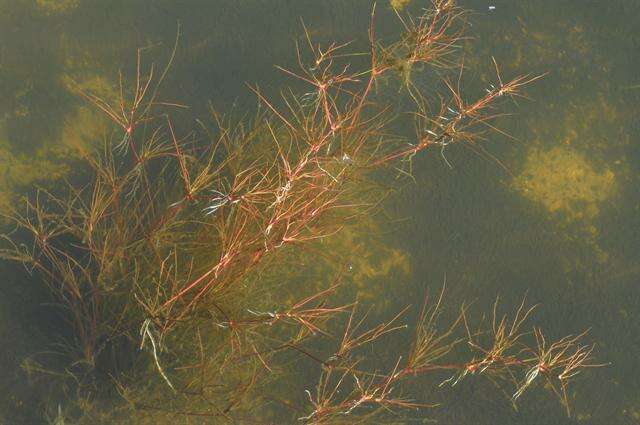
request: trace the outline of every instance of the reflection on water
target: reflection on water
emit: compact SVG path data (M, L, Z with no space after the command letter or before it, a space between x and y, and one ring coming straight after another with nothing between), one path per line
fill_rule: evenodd
M640 381L636 379L640 353L640 297L638 293L640 240L640 198L637 112L640 90L631 89L637 82L639 35L635 29L640 8L637 1L599 2L534 0L517 2L470 0L462 4L478 12L471 15L473 41L464 57L470 68L482 70L465 78L469 91L481 91L493 73L490 57L494 55L504 75L550 73L526 92L533 100L512 105L517 117L506 117L501 124L516 140L491 134L485 147L508 171L470 150L448 150L452 171L437 154L415 159L415 181L388 200L386 209L410 222L359 226L336 237L334 249L344 251L352 280L362 301L384 297L384 307L398 310L422 295L425 286L439 286L445 274L451 299L469 299L488 306L498 293L508 303L520 300L525 295L542 305L537 323L558 336L591 327L590 335L598 344L598 357L612 365L581 378L573 394L576 416L570 420L553 400L526 399L517 412L493 388L469 381L445 395L445 407L421 416L445 423L635 423L640 421ZM106 122L77 95L77 87L116 100L119 91L118 70L130 82L138 46L171 45L179 19L184 32L177 62L166 85L167 96L192 106L196 116L211 102L217 107L254 108L244 81L259 83L269 93L276 93L285 80L271 65L294 63L293 41L301 39L300 16L317 40L365 40L370 1L217 0L213 2L38 0L34 3L0 0L0 95L0 209L5 213L34 183L54 187L74 175L73 159L112 136ZM38 423L59 413L52 401L65 396L41 387L37 378L29 379L19 366L35 351L42 350L48 328L38 322L43 295L30 286L24 275L4 264L6 296L0 304L0 333L5 349L0 358L3 395L0 411L8 423ZM392 13L389 4L378 3L383 34ZM396 8L421 8L421 1L390 0ZM384 235L386 244L379 243L371 234Z

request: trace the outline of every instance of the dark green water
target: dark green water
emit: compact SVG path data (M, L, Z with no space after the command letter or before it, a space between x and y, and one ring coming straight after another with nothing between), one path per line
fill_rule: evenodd
M424 154L414 162L415 183L404 183L385 207L393 217L407 220L383 223L385 244L409 260L410 272L373 277L378 298L390 300L384 307L396 311L422 297L425 287L439 288L446 274L448 301L476 300L476 305L489 307L498 294L506 305L518 303L523 297L541 306L533 322L556 336L591 328L588 338L597 343L597 358L612 365L579 375L571 394L574 416L568 419L558 401L532 391L515 412L501 394L471 380L446 393L445 406L413 416L418 423L471 424L640 424L640 296L638 291L640 240L639 146L640 55L640 2L635 0L591 1L515 1L464 1L461 5L473 11L465 49L466 79L469 91L480 90L493 74L492 55L505 75L549 73L526 91L531 100L518 101L499 124L517 140L491 134L483 147L490 155L460 146L444 152L451 169L438 153ZM97 90L105 80L113 80L120 69L131 76L137 47L161 43L150 55L159 62L168 55L180 20L182 30L177 57L165 86L165 95L191 106L193 115L203 114L209 101L220 109L251 110L256 103L244 82L257 83L270 95L293 83L272 66L294 64L293 41L301 39L301 17L317 41L356 39L356 46L365 44L371 1L236 0L190 1L77 0L21 1L0 0L0 207L5 208L32 185L67 176L69 147L102 137L101 129L82 108L87 105L68 90L69 77ZM41 351L53 324L42 324L45 296L22 280L14 265L4 264L0 307L0 419L8 423L42 423L49 390L25 376L19 366L33 351ZM392 33L396 27L387 2L378 1L380 34ZM384 258L365 265L353 262L354 269L383 267ZM419 0L413 0L407 8L421 8Z

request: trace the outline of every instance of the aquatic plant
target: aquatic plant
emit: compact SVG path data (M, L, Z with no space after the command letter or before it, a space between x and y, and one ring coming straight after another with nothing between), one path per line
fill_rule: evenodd
M531 387L544 379L568 408L567 385L581 369L592 366L592 347L581 344L583 333L548 344L541 330L533 329L534 341L527 343L523 325L533 309L520 305L511 321L494 311L490 327L472 330L466 305L449 325L439 326L443 292L433 306L425 300L416 325L413 342L393 364L368 367L364 349L407 326L400 323L405 309L390 320L368 327L368 314L361 314L356 303L338 298L340 273L321 289L300 295L296 301L285 300L277 286L295 285L294 273L280 268L286 255L317 255L323 241L378 207L388 193L372 184L362 188L380 173L410 175L413 157L435 149L446 163L445 149L456 144L477 145L500 115L495 109L501 100L521 95L520 89L540 77L526 75L504 82L495 60L496 80L478 99L467 101L461 90L463 65L456 54L466 15L452 0L437 0L419 17L398 14L402 35L389 43L375 37L375 8L372 10L366 67L355 71L353 63L364 55L347 51L351 43L314 44L305 27L306 46L297 46L298 70L278 69L308 86L306 93L285 92L280 100L268 99L258 87L250 86L263 108L251 122L236 122L211 110L211 121L196 120L198 126L188 132L173 111L187 108L177 102L161 100L161 88L177 49L159 75L153 65L145 70L140 49L131 91L120 77L120 100L115 104L77 86L77 91L113 121L116 130L100 152L85 152L84 171L92 176L87 184L58 190L38 189L11 217L17 229L6 237L2 257L22 262L49 286L71 329L62 345L67 362L63 374L73 379L80 398L117 391L126 402L118 409L82 408L84 418L120 419L132 416L155 423L177 417L235 421L265 418L274 402L294 410L294 416L307 423L341 422L434 405L403 396L403 386L416 377L435 376L452 387L469 376L484 376L497 383L511 383L514 404ZM319 378L315 391L306 390L308 405L298 408L291 399L300 395L281 394L275 382L283 380L294 355L317 363ZM408 114L395 114L377 86L382 77L399 75L412 107ZM435 67L442 76L430 94L412 83L410 69ZM394 124L411 115L417 132L414 136L392 134ZM463 362L455 354L465 344L472 351ZM275 268L278 282L264 278ZM104 390L105 375L113 385Z

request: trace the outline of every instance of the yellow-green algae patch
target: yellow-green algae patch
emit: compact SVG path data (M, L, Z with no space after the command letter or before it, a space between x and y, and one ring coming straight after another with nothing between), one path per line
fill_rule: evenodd
M393 294L409 281L412 269L410 257L405 251L394 246L385 240L380 224L376 219L362 216L356 222L345 226L338 232L309 245L302 251L298 245L282 253L278 259L278 267L271 278L261 274L262 287L265 281L299 281L299 285L284 285L276 291L279 304L292 305L304 296L325 290L332 282L339 284L339 289L333 300L338 304L351 302L355 300L375 300L375 311L382 311L394 302ZM288 278L283 280L283 270L289 270ZM274 290L267 297L274 297ZM300 276L294 277L297 269Z
M412 0L390 0L390 4L394 9L399 10L403 10L411 1Z
M535 148L530 151L526 159L522 173L514 181L514 185L524 196L541 205L551 213L563 213L567 219L571 221L591 219L599 214L599 205L609 197L615 190L615 175L611 170L605 167L595 168L583 154L569 147L563 146L557 146L549 150Z
M599 232L596 220L600 213L603 203L610 199L617 191L616 174L605 165L596 165L581 152L571 147L567 143L550 149L532 148L527 155L522 171L513 181L513 187L532 202L544 208L552 216L554 223L563 231L558 234L564 241L573 244L578 243L587 247L590 253L587 258L564 258L565 268L569 269L584 266L593 261L604 263L609 259L609 254L601 248L598 242Z
M46 15L65 14L71 13L73 11L79 6L81 0L36 0L36 4L39 10Z
M48 115L43 119L51 119L47 132L34 132L24 131L18 126L25 126L24 122L41 122L37 120L29 120L29 115L38 112L29 107L29 99L23 99L33 83L27 79L23 84L23 89L16 92L13 109L0 118L0 213L5 214L12 208L19 205L19 196L25 192L25 188L32 187L36 184L48 186L66 177L72 169L71 162L85 152L89 151L102 144L107 136L109 127L108 118L79 94L80 90L97 96L112 105L119 105L119 90L116 83L102 76L102 67L90 50L81 48L79 43L72 43L63 33L59 38L59 51L65 70L54 75L49 82L73 95L62 98L72 103L59 106L65 111L63 117L56 114ZM39 12L48 15L71 13L80 4L80 0L37 0L33 3ZM12 137L12 133L7 130L15 126L20 134L33 134L33 139L24 141L24 150ZM4 6L4 2L0 2L0 7Z
M21 188L28 187L36 183L43 183L47 181L54 181L66 175L69 171L69 166L67 162L69 151L63 147L57 147L39 148L35 153L12 155L5 138L0 143L0 213L8 213L16 202Z
M105 121L99 114L84 107L77 107L65 117L60 132L49 141L42 143L35 151L25 152L15 152L6 136L0 127L0 213L8 213L16 203L23 188L31 187L35 184L45 184L54 182L67 176L71 169L69 161L79 157L81 151L85 151L98 144L104 139L107 127Z
M337 255L344 263L337 264L345 270L342 279L345 287L349 288L345 294L347 298L362 300L375 300L375 308L379 311L383 311L394 303L393 294L405 285L411 274L411 262L407 253L386 241L380 225L375 219L360 218L361 222L342 228L340 232L322 241L321 246ZM330 263L323 267L331 268ZM334 262L329 258L329 263Z

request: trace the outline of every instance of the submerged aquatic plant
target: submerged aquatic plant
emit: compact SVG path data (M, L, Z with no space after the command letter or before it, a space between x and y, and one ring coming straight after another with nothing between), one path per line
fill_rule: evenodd
M70 360L66 370L81 391L98 392L100 375L109 375L112 386L126 401L124 408L112 410L112 420L137 414L235 421L265 418L264 406L277 403L293 409L302 422L322 423L435 405L402 396L402 386L417 376L448 373L443 383L454 385L472 374L515 384L514 402L543 375L565 403L568 380L591 363L592 348L580 345L582 334L549 345L536 328L537 349L528 347L522 325L532 311L521 305L512 321L495 317L489 330L471 331L465 306L450 326L438 327L443 295L432 307L426 301L417 322L413 345L385 372L368 371L361 359L363 348L407 326L399 323L404 310L391 320L366 329L367 315L360 316L355 303L331 301L339 287L340 275L324 288L292 300L282 297L277 286L263 277L288 255L305 255L300 246L321 251L320 242L376 208L387 194L384 190L362 191L363 182L373 178L371 171L384 169L409 174L414 156L434 149L443 157L446 146L479 143L485 130L492 130L498 101L520 95L521 88L540 77L522 75L504 83L496 64L496 81L476 100L467 101L461 91L462 63L456 59L457 42L462 36L465 13L451 0L436 0L420 17L400 16L402 35L393 42L376 39L373 8L369 33L369 64L364 69L352 70L350 43L317 46L305 28L307 48L297 47L299 70L279 69L309 85L305 94L285 93L277 106L256 87L250 87L265 108L251 123L234 123L211 110L213 127L197 119L199 127L181 137L171 110L185 106L160 99L160 88L176 52L158 78L152 67L145 73L139 50L135 78L130 100L121 81L120 101L114 106L92 93L78 92L115 122L117 133L101 152L84 155L91 182L53 193L41 189L11 216L18 229L5 238L4 258L20 261L46 281L69 320L73 338L65 342ZM436 67L441 73L452 72L454 80L445 78L439 92L428 93L406 80L417 132L414 138L390 135L395 116L376 88L380 79L397 71L398 65ZM309 406L294 406L292 394L281 395L273 383L283 377L293 354L320 365L317 390L307 390ZM449 359L465 340L473 353L470 360L458 362ZM280 272L278 285L289 285L286 271ZM335 336L341 319L347 322L340 336Z

